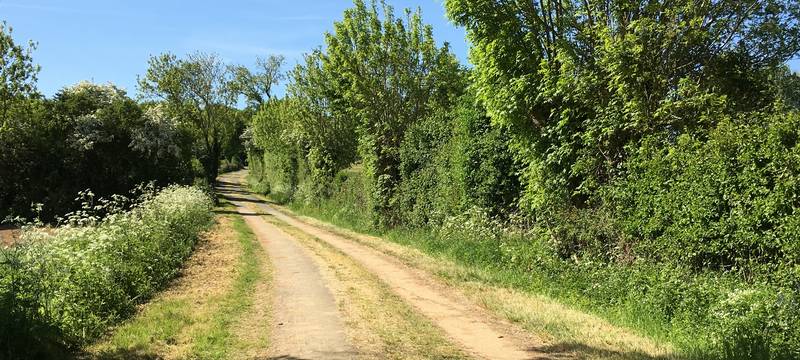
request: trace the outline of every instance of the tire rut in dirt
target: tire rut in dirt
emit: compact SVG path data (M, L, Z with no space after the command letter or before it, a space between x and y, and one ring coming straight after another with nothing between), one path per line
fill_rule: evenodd
M262 218L262 214L253 211L254 200L243 191L240 187L229 181L222 184L221 188L223 197L235 205L242 216L264 246L271 259L274 270L274 288L273 323L271 327L271 348L270 353L274 358L325 359L351 359L358 356L356 352L348 342L344 324L340 316L333 296L327 287L317 266L306 250L299 245L296 240Z

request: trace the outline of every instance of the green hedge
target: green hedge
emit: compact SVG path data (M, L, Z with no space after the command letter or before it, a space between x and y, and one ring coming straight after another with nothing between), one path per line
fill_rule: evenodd
M800 113L765 115L757 113L723 121L705 137L683 135L677 137L672 144L664 144L656 138L647 139L627 164L627 176L608 191L623 230L635 242L637 256L682 264L698 269L732 271L747 279L763 276L784 286L800 286L800 244L797 240L800 226Z

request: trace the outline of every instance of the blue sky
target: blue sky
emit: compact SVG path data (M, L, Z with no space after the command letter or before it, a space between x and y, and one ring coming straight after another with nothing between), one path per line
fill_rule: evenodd
M304 52L322 44L324 31L331 29L334 21L340 19L342 12L353 3L349 0L238 0L219 1L201 0L191 1L165 0L111 1L105 0L0 0L0 20L6 20L14 29L17 42L33 40L39 43L33 59L43 67L39 77L39 90L49 96L63 87L85 79L101 83L112 82L128 90L131 95L136 95L136 75L144 73L149 55L169 51L181 55L198 50L217 53L231 63L251 65L256 55L281 54L286 55L289 65L295 64ZM455 54L465 63L468 46L464 38L464 30L454 26L445 17L442 0L387 0L397 9L421 6L425 22L433 25L436 40L449 42ZM794 71L800 71L800 60L791 63Z
M343 11L352 5L352 0L257 0L199 1L155 0L121 1L92 0L0 0L0 20L6 20L14 29L14 38L19 43L32 39L39 44L33 58L42 68L39 78L39 91L49 96L65 86L84 80L102 83L113 82L135 96L137 75L145 72L149 55L169 51L181 55L198 50L217 53L231 63L252 65L257 55L282 54L286 56L288 65L294 65L304 53L323 44L323 32L332 29L333 22L340 19ZM397 10L408 7L422 7L424 21L433 25L435 38L441 42L448 41L462 62L466 62L467 45L463 29L457 28L446 19L441 0L388 0Z

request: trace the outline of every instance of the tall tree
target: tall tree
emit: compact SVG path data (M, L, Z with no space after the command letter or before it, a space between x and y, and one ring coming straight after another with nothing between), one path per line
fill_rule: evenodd
M765 108L775 100L764 77L800 50L800 3L792 0L699 1L558 0L522 1L446 0L448 15L457 23L466 27L473 46L471 52L480 97L495 120L512 126L518 151L528 165L527 177L529 190L525 200L532 208L539 209L557 203L584 206L596 188L618 176L632 144L648 134L661 133L674 140L676 134L706 131L714 125L719 114Z
M348 106L343 97L348 81L332 65L328 56L320 50L315 50L304 57L305 62L297 65L291 74L291 82L288 87L289 94L301 110L296 119L294 133L307 152L308 165L317 190L323 191L328 189L329 182L337 172L351 165L357 158L358 135L356 130L359 124L359 118L348 112Z
M451 98L451 88L458 83L459 65L447 46L439 47L434 40L431 26L423 24L420 11L407 10L404 17L396 17L392 8L383 1L366 4L361 0L356 0L354 7L345 11L344 19L334 24L334 32L326 35L328 57L326 67L340 74L347 85L343 94L349 116L359 119L361 138L361 156L371 180L369 193L373 194L373 209L378 217L379 226L395 226L398 220L394 197L400 179L400 158L399 149L404 137L405 130L412 124L428 116L435 105L450 102Z
M234 66L232 69L235 75L234 88L247 99L248 105L254 108L258 108L273 97L272 88L285 78L281 69L285 61L284 55L271 55L267 58L257 57L256 62L256 69L252 71L246 67L242 66Z
M8 117L11 109L15 101L19 100L36 92L36 83L39 66L33 64L31 53L36 47L33 42L29 42L27 48L15 43L12 36L13 29L4 22L0 22L0 133L7 127Z
M139 87L143 96L165 102L172 114L195 133L201 151L198 157L202 163L205 177L209 184L215 184L226 139L231 139L230 133L236 130L237 113L233 107L236 103L237 93L233 85L234 79L233 71L215 54L196 52L181 60L169 53L153 57L149 61L149 67L145 75L139 78Z

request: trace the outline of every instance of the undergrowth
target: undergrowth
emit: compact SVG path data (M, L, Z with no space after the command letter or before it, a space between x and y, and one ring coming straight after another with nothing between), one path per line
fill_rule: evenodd
M207 194L194 187L172 186L159 191L147 191L131 206L126 199L118 198L107 201L85 202L82 210L68 215L57 228L26 226L18 246L0 251L0 354L7 358L25 358L49 356L59 352L66 353L97 338L110 326L134 313L136 305L145 301L175 276L192 251L200 233L210 226L212 201Z
M795 290L772 285L765 281L745 281L734 274L717 271L702 272L683 266L637 260L613 262L594 260L589 256L562 258L549 230L536 226L525 228L490 216L488 212L475 208L447 218L439 226L419 227L399 227L379 231L371 226L370 212L364 210L358 173L352 172L335 185L337 189L330 198L311 203L295 201L286 204L295 211L357 231L381 236L391 241L413 247L433 255L443 257L479 271L471 272L469 276L478 276L474 280L544 295L581 310L600 315L615 324L623 326L661 342L672 343L681 359L797 359L800 355L796 350L800 325L799 299Z

